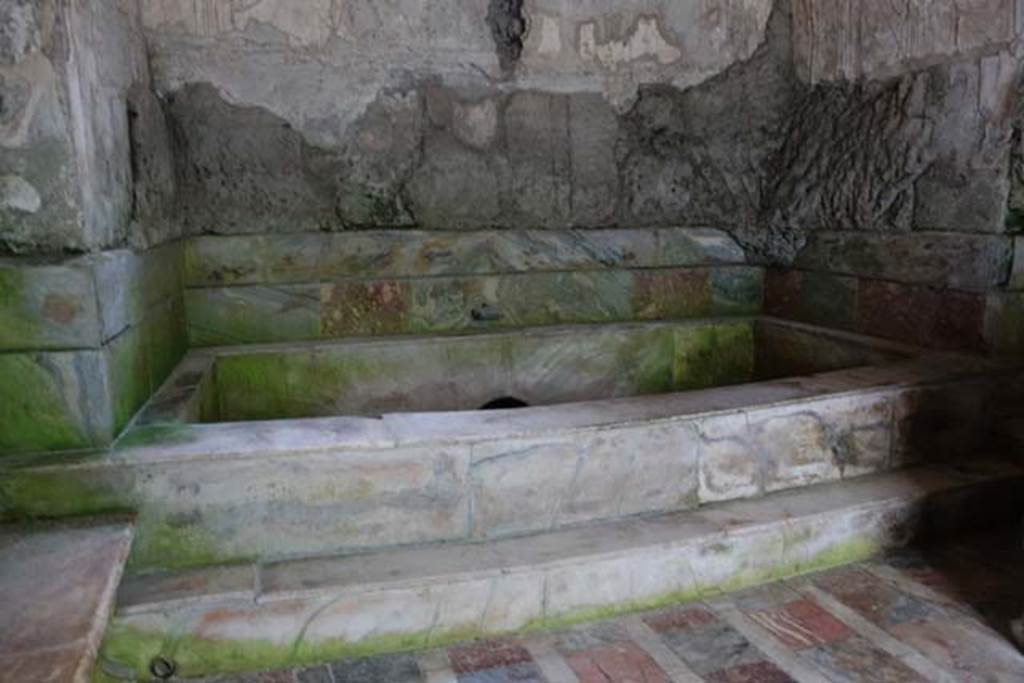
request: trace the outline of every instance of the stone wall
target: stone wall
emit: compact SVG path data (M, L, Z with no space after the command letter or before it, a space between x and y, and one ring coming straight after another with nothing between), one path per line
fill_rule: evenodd
M134 0L71 2L64 0L10 0L0 10L0 91L3 101L0 123L0 172L3 193L0 197L0 251L12 254L80 252L131 245L148 246L175 236L176 223L164 220L163 208L174 187L169 143L161 109L151 90L139 11Z
M760 166L770 146L759 128L774 129L786 91L788 20L766 0L723 3L638 0L581 4L564 0L400 2L316 0L299 9L282 0L242 3L142 0L157 89L167 93L177 132L189 227L194 232L232 233L405 226L432 228L525 227L557 228L750 220L757 204L749 181L736 177ZM758 125L719 113L728 104L762 109ZM721 170L706 176L700 166L719 165Z
M766 193L756 249L783 268L769 275L767 308L770 312L931 346L1009 351L1021 347L1019 295L1009 293L1020 225L1012 209L1016 182L1010 170L1018 135L1021 65L1019 54L1024 5L1006 0L978 0L974 2L866 3L839 1L794 3L794 55L796 71L804 85L792 108L792 123L773 165L778 169Z
M109 445L182 357L185 351L184 310L182 295L182 252L179 244L169 244L139 254L125 248L46 264L26 263L22 260L0 259L0 390L0 453L41 453L46 451L96 449Z
M335 234L206 236L191 239L187 246L185 281L190 345L194 347L384 335L482 332L549 325L752 315L760 311L763 298L763 268L746 264L742 248L725 232L707 229L664 228L660 229L431 231L387 230Z
M948 347L1007 348L1019 336L1011 319L1020 297L1006 292L1011 262L1020 171L1011 174L1020 77L1019 40L1024 8L1012 0L859 3L853 0L629 1L586 3L545 0L422 3L321 0L299 10L279 0L238 3L142 0L157 89L167 94L175 127L189 232L227 234L403 227L434 229L707 226L728 230L744 245L750 259L806 273L804 317L888 336ZM832 307L829 296L839 285L822 276L854 278L858 290ZM874 313L896 302L906 313L892 326ZM816 300L828 308L811 315Z
M175 211L175 171L171 156L171 142L163 108L151 89L140 11L134 0L13 0L0 4L0 377L0 452L26 453L106 447L184 353L184 307L182 302L180 224Z

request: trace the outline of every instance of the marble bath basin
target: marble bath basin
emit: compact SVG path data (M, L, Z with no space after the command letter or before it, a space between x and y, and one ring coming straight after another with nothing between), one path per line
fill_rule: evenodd
M519 333L206 349L191 352L110 451L10 468L0 480L0 505L9 517L128 510L137 516L133 571L329 553L346 553L411 544L500 538L642 515L658 514L885 471L976 451L997 408L1024 400L1021 370L997 360L959 354L927 352L827 329L761 317L555 328ZM519 398L531 407L509 410L476 410L503 395Z

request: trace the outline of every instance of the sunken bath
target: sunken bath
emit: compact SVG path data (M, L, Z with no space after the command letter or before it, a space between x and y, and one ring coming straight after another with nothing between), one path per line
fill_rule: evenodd
M131 564L136 570L193 566L245 559L363 551L407 544L496 538L632 516L656 514L885 471L973 448L981 437L996 393L1017 382L998 362L969 355L927 352L834 330L762 317L545 328L520 332L192 350L105 457L22 468L4 491L11 505L29 515L42 506L69 514L101 509L135 509L138 532ZM532 406L513 410L470 410L502 396L516 396Z
M158 421L165 410L190 422L228 422L340 416L378 417L385 413L469 411L509 399L531 407L668 393L725 386L881 363L913 354L911 347L777 319L753 317L683 321L564 326L457 336L418 336L220 348L194 352L185 365L200 369L182 377L194 389L167 387L141 422Z

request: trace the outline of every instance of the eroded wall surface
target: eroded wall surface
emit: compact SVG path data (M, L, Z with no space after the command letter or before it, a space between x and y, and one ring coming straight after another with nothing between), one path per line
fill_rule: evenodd
M0 115L0 175L3 179L0 200L0 250L14 254L80 252L126 245L148 246L174 236L175 225L165 221L157 230L150 225L160 214L156 207L173 193L173 169L162 111L151 90L139 10L133 0L70 2L59 0L11 0L0 7L0 89L3 105Z
M175 173L170 136L163 107L151 89L140 11L134 0L9 0L0 4L0 453L33 453L106 447L183 355L185 336L182 276L181 228L175 212Z
M767 306L771 312L933 346L1009 351L1023 348L1020 294L1010 271L1020 268L1018 235L1022 228L1015 198L1020 193L1019 154L1022 3L1011 0L935 1L883 3L830 0L793 3L793 41L795 70L804 88L792 107L791 122L775 164L777 171L765 196L756 247L785 269L769 274Z
M157 87L168 94L182 144L190 229L199 232L249 232L376 226L417 225L430 228L607 226L637 220L649 224L677 221L680 210L716 220L738 205L751 218L755 206L741 180L730 177L731 187L710 187L693 168L710 155L737 177L743 164L755 168L762 162L764 142L734 118L710 132L719 140L733 136L754 148L735 159L720 149L679 149L682 168L674 175L701 185L686 196L662 201L648 181L661 153L641 128L674 115L673 107L693 109L689 117L707 127L725 100L767 99L765 127L776 124L776 101L785 94L774 71L787 68L784 58L741 81L757 90L713 81L753 58L761 65L771 34L771 0L669 2L650 0L585 3L549 0L420 3L322 0L297 6L275 0L242 3L144 0L143 9ZM643 112L635 109L646 88L665 87L673 94L703 85L709 94L678 103L665 94L649 96ZM779 16L773 32L786 34L788 23ZM682 148L685 141L668 140L666 145ZM693 131L694 140L710 131Z

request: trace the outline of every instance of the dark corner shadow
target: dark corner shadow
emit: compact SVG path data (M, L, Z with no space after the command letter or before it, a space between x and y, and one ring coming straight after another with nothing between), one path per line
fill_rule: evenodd
M888 552L878 560L942 596L971 617L980 621L1024 651L1024 643L1021 639L1020 621L1024 615L1024 481L1018 479L995 483L994 486L1016 488L1016 495L967 495L953 506L932 506L926 503L910 535L912 542L904 548Z

